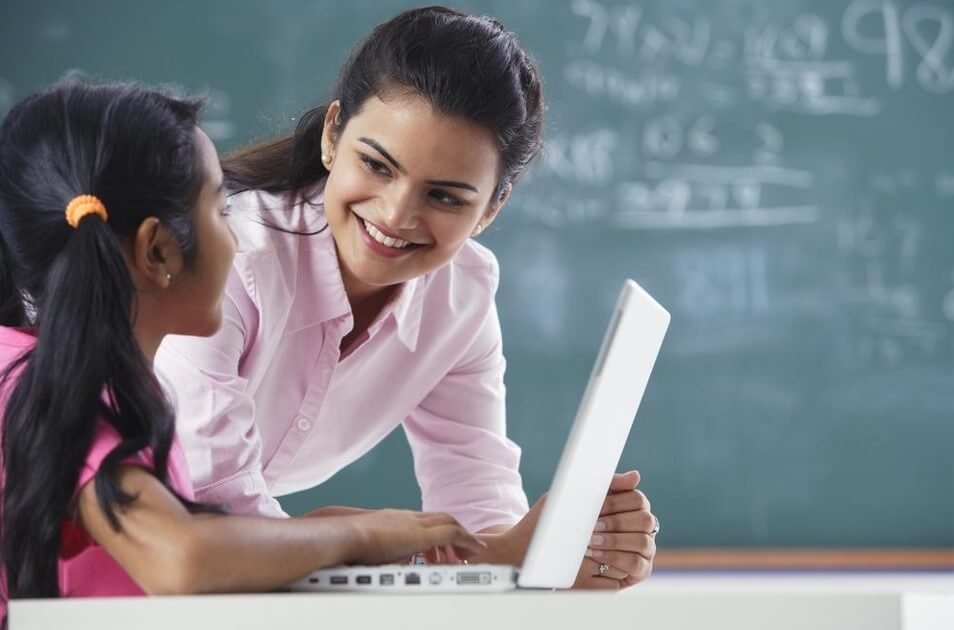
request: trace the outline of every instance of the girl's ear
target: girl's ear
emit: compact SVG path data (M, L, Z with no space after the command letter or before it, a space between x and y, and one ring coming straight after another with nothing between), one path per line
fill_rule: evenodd
M160 288L168 288L173 280L183 269L182 253L174 233L156 217L149 217L141 223L134 236L130 261L134 275L139 281L137 285L142 289L150 284Z

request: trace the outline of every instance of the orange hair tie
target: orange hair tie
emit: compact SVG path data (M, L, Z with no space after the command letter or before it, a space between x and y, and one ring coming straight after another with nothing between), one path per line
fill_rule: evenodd
M85 217L91 214L96 214L106 223L108 216L105 206L100 199L92 195L80 195L73 198L66 207L65 213L66 219L70 226L76 228L81 220Z

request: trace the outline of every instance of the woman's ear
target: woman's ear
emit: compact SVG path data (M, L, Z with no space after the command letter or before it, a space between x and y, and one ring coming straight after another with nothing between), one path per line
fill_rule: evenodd
M321 160L326 169L330 170L332 164L334 159L334 150L340 123L340 101L334 100L328 107L325 117L321 142Z
M144 289L150 285L160 288L168 288L184 267L181 250L175 235L170 229L155 217L149 217L141 223L134 236L131 255L131 266L139 288Z
M491 203L472 232L472 236L476 236L483 232L495 219L498 215L500 211L509 199L512 189L512 183L508 183L502 191L499 197Z

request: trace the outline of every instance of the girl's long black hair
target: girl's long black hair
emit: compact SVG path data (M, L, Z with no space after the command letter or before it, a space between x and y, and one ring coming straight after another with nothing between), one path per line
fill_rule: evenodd
M136 500L118 486L119 463L142 449L152 449L155 476L168 487L168 457L174 434L174 417L133 334L137 295L122 250L145 218L156 217L176 234L187 266L195 261L192 210L203 182L194 137L200 101L177 98L134 84L95 85L75 76L21 101L8 113L0 129L0 325L33 328L37 344L0 374L0 384L10 395L1 421L3 482L0 518L0 552L9 598L59 596L58 560L64 523L75 516L72 502L97 421L109 422L121 436L121 443L105 458L95 477L97 499L114 528L120 528L115 510ZM95 194L107 207L108 222L93 215L82 220L74 230L66 221L64 211L71 199L80 194ZM203 507L183 500L191 510Z

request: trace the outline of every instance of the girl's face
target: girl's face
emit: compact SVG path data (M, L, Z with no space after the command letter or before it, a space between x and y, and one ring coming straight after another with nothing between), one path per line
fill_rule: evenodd
M193 226L196 250L196 255L192 269L184 269L173 279L169 290L172 300L168 315L177 319L176 332L180 334L204 336L212 335L220 328L222 321L222 296L236 249L236 242L226 217L226 201L223 184L223 176L214 145L205 133L196 127L196 143L200 158L200 166L203 170L203 184L193 212Z
M372 96L336 135L333 128L339 108L336 101L328 110L322 142L323 153L330 157L329 174L324 191L325 210L336 245L346 290L352 301L432 271L450 262L468 238L488 226L506 201L492 199L498 177L499 155L493 133L467 120L435 112L427 101L413 94L384 99Z

